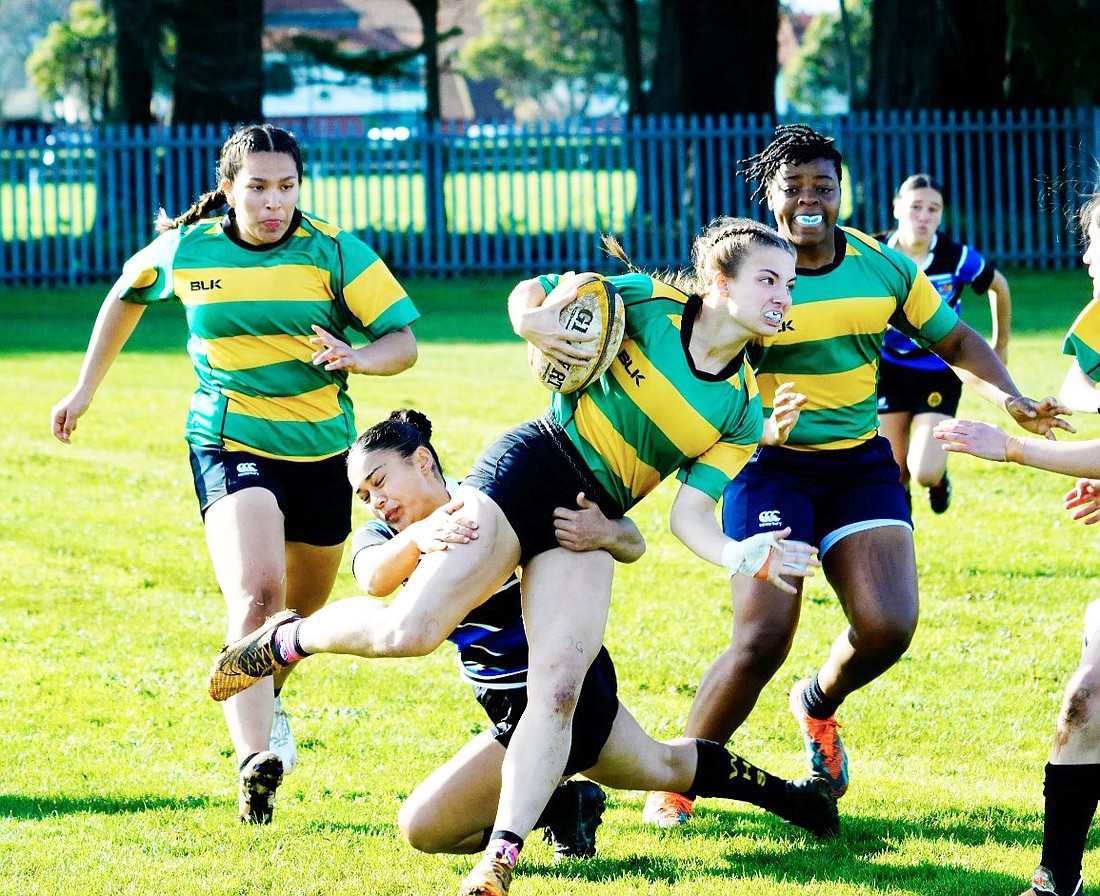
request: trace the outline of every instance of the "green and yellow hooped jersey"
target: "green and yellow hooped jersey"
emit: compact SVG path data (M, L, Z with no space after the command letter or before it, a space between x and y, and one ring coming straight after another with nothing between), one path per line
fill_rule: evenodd
M198 381L187 422L187 440L199 446L219 447L297 461L318 460L348 449L357 434L345 371L327 371L311 363L313 324L343 338L352 330L372 341L411 324L419 316L411 300L378 256L358 238L315 218L297 213L285 237L271 247L249 247L227 234L223 218L205 220L166 232L129 259L115 288L123 300L143 304L176 299L184 303L189 330L188 350Z
M1081 311L1068 332L1062 347L1063 354L1074 356L1079 367L1088 376L1094 380L1100 380L1100 300L1094 299Z
M843 449L874 438L878 430L877 397L880 353L887 325L893 326L925 348L945 337L959 320L954 311L945 303L927 277L908 258L852 228L837 228L837 261L823 270L798 269L792 307L780 332L750 348L765 412L770 415L776 386L790 380L808 399L785 445L796 450Z
M750 459L762 435L763 417L754 376L742 353L717 375L697 372L686 349L701 301L643 273L609 277L625 304L625 335L619 353L605 374L582 392L569 395L554 394L550 408L599 481L625 512L675 470L678 479L718 500L727 484ZM558 281L557 275L539 278L548 293Z

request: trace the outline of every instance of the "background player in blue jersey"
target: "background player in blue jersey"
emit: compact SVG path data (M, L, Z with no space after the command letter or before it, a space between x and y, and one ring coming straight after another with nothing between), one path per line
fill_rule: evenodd
M907 493L912 479L927 489L931 509L938 514L947 511L951 497L951 486L947 471L947 455L932 436L932 427L956 414L963 384L945 361L926 347L922 347L899 330L890 327L883 339L878 402L881 434L889 440ZM929 174L912 174L898 188L892 209L898 225L883 241L912 260L956 314L960 314L963 289L969 284L977 294L988 293L992 323L992 348L1006 365L1011 326L1011 296L1006 278L972 246L960 243L938 232L944 210L943 189Z
M604 794L591 780L626 789L674 788L754 803L823 837L837 830L835 801L820 778L791 782L774 777L711 742L682 739L661 744L649 737L617 699L615 670L605 649L587 673L573 720L573 736L566 774L583 773L590 781L570 780L555 790L536 827L544 827L560 856L587 856L595 852L595 829L602 813ZM414 847L429 852L477 852L487 844L501 787L501 771L508 743L526 705L528 656L518 579L513 574L489 599L469 613L447 638L456 645L462 672L493 724L472 740L407 797L399 816L401 831ZM357 529L353 538L353 569L357 581L370 596L386 597L411 575L425 554L467 544L478 535L474 522L462 516L462 502L453 498L458 484L445 479L431 439L431 424L420 411L397 411L359 436L349 455L347 478L375 517ZM554 510L558 544L571 551L605 550L620 562L634 562L645 550L644 539L629 518L609 519L581 494L575 510L564 506Z
M351 525L351 495L343 458L356 433L347 384L348 373L393 375L411 366L418 352L409 325L418 315L409 298L375 253L357 238L306 215L296 207L303 170L300 148L292 134L271 125L237 128L220 150L216 187L175 220L161 212L157 239L130 259L100 309L76 387L52 409L51 429L66 444L149 302L179 299L186 306L189 350L198 380L185 432L210 555L228 612L227 640L233 640L288 604L308 615L327 602ZM270 822L275 789L296 760L294 742L276 694L290 670L284 668L273 681L225 703L225 717L239 763L239 811L243 821ZM358 331L369 343L355 350L345 341L344 329ZM229 213L217 220L204 217L227 204Z
M783 528L739 541L723 535L715 515L723 487L749 461L764 425L754 378L744 354L750 339L779 332L789 302L795 262L789 245L773 229L746 219L719 219L696 238L691 294L641 272L608 278L624 299L626 332L621 351L606 373L579 395L554 395L548 415L513 428L485 451L459 489L465 515L478 524L478 538L459 550L426 554L401 593L384 609L355 597L332 605L301 621L281 613L221 653L210 674L209 692L222 700L305 653L328 652L367 656L406 655L433 651L471 609L484 601L521 565L524 619L529 645L528 705L505 757L495 833L482 858L459 888L464 896L500 896L507 892L517 854L559 781L568 759L573 712L586 672L599 655L609 611L614 561L607 551L570 552L557 543L554 512L582 492L610 518L618 518L673 473L680 483L670 514L670 529L692 551L737 577L758 575L785 593L795 590L780 577L805 577L817 564L809 544L788 542ZM576 296L575 279L548 276L520 282L508 300L514 330L551 358L566 364L596 354L591 345L569 345L570 333L559 322L561 308Z

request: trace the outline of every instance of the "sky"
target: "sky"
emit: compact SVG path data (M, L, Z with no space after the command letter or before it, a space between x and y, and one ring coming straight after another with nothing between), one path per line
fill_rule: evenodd
M829 11L836 11L838 8L838 0L787 0L786 5L796 12L815 13Z

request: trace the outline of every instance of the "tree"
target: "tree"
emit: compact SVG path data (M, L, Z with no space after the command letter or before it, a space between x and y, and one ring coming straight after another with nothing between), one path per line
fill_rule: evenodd
M1005 104L1006 51L1008 22L1005 0L936 0L933 10L909 0L873 0L873 20L870 104L878 108L927 108L958 109L999 107ZM1061 41L1064 35L1048 28L1048 39Z
M56 102L71 96L79 103L85 116L93 121L104 121L108 109L111 74L111 46L110 21L94 0L73 0L67 19L51 23L44 38L35 45L25 63L27 73L41 96L48 101Z
M118 122L137 125L152 124L152 105L155 66L162 61L160 57L161 31L165 14L164 4L159 0L105 0L106 10L113 21L114 47L115 100L110 118Z
M849 26L847 32L840 14L823 13L814 17L805 31L799 52L784 67L787 98L796 109L814 113L825 112L830 97L847 96L851 109L866 106L870 69L871 22L869 0L846 0L844 8Z
M504 104L513 108L527 103L536 108L542 117L568 119L582 117L588 112L595 97L600 94L622 97L624 84L623 55L613 49L619 47L621 39L611 20L597 5L564 0L540 0L539 4L520 0L483 0L479 10L486 31L463 47L460 58L465 74L478 79L500 81L498 95Z
M1009 105L1019 107L1059 106L1066 105L1079 106L1100 104L1100 72L1095 63L1095 43L1100 17L1100 0L1061 0L1057 3L1037 2L1033 0L1007 0L1009 26L1008 30L1007 97Z
M36 42L46 31L50 22L61 18L69 4L68 0L4 0L0 5L0 110L5 106L5 97L9 92L21 89L27 85L29 76L25 66L25 61L32 51Z
M751 3L731 3L726 0L662 0L655 74L647 102L648 111L658 114L712 115L743 113L769 114L774 112L774 96L777 65L778 0L761 0Z
M177 41L173 119L177 123L233 123L262 121L263 76L262 53L263 11L262 0L235 0L224 4L181 2L176 9L174 19Z

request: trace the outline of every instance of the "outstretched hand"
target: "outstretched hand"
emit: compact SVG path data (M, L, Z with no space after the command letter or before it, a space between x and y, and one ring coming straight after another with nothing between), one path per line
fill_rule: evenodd
M1083 478L1078 480L1073 488L1064 497L1064 505L1067 510L1074 511L1071 518L1076 521L1082 521L1086 525L1092 525L1100 521L1100 480Z
M999 462L1006 462L1006 453L1009 437L1000 426L963 419L950 419L937 424L933 429L933 436L938 440L945 451L969 454L976 457Z
M1076 429L1059 415L1072 415L1072 410L1062 404L1053 396L1048 396L1037 402L1024 396L1020 396L1006 399L1004 407L1020 427L1050 440L1055 440L1054 429L1061 429L1070 433L1075 433Z

